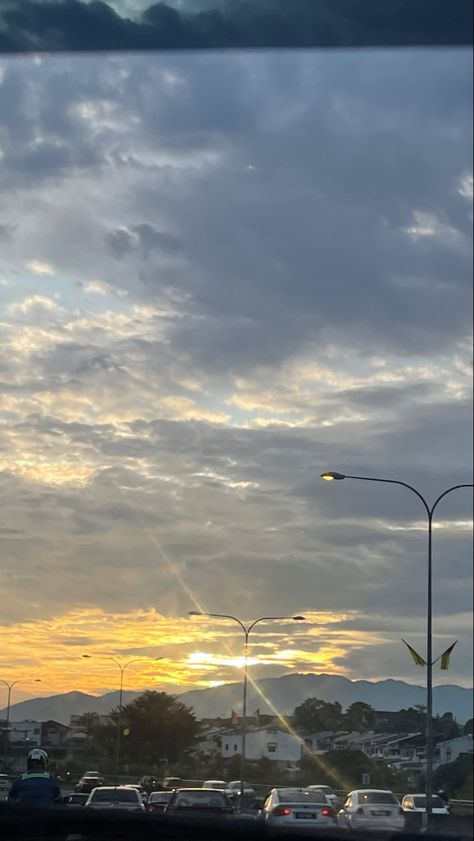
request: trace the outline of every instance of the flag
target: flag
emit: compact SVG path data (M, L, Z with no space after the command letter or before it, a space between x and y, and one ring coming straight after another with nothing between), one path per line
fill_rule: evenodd
M447 670L449 666L450 658L452 652L454 648L458 641L455 641L449 648L445 650L441 656L440 668L443 670Z
M426 662L417 651L404 640L402 638L402 641L407 647L416 665L425 666L428 664Z
M234 724L238 723L238 716L235 710L232 709L231 712L231 723Z
M257 709L254 714L254 716L259 722L260 716L260 709Z

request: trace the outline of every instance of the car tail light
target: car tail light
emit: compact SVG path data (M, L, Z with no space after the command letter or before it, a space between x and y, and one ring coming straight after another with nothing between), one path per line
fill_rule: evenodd
M288 807L275 807L272 811L272 815L277 816L284 816L289 815L292 813L292 809Z
M328 807L326 807L321 810L321 815L328 817L335 817L335 812L332 808Z
M148 805L147 807L147 811L150 813L152 813L154 811L154 807L152 805Z
M364 813L364 811L362 807L360 807L356 810L356 814L361 815L365 814Z

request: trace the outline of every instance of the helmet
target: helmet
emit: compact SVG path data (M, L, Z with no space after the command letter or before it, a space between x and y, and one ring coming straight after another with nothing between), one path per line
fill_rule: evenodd
M28 754L27 761L28 765L31 763L37 763L43 765L45 768L48 762L48 755L44 750L37 748L31 750Z

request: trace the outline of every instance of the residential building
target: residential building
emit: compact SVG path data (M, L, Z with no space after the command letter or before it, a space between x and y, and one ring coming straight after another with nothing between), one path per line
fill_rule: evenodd
M10 721L10 727L9 744L12 746L16 744L21 745L29 745L32 747L41 746L42 727L41 722L33 720L24 720L22 721Z
M473 739L472 734L468 734L462 736L447 740L438 743L439 759L439 764L447 764L453 762L458 758L460 754L467 753L473 753Z
M67 744L70 728L58 722L51 720L42 723L41 732L41 745L45 748L56 748L63 747Z
M248 732L246 736L246 754L248 761L257 761L262 758L266 758L274 762L279 766L284 767L299 761L301 757L304 743L302 739L291 733L273 727L265 728L256 728ZM233 731L226 731L221 737L221 754L223 758L228 758L241 753L242 737L241 733Z

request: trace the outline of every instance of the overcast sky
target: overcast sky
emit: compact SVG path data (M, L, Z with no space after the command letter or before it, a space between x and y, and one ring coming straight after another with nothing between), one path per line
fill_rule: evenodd
M351 678L425 680L399 643L402 635L425 654L426 529L422 504L402 488L355 482L323 483L318 476L325 469L398 479L414 484L431 500L453 484L472 481L471 427L471 245L472 203L471 56L465 51L399 51L3 57L0 68L0 178L1 410L0 441L1 628L0 678L42 677L41 695L75 688L99 693L116 685L108 663L79 661L80 653L166 658L158 664L140 663L129 671L129 687L189 688L237 678L241 640L231 627L186 618L190 609L238 614L244 620L267 614L305 613L308 623L272 625L255 635L253 674L267 677L297 671L334 672ZM436 680L470 685L472 668L471 491L460 490L439 505L434 542L435 655L459 638L450 672L436 672ZM25 683L22 695L41 694Z

